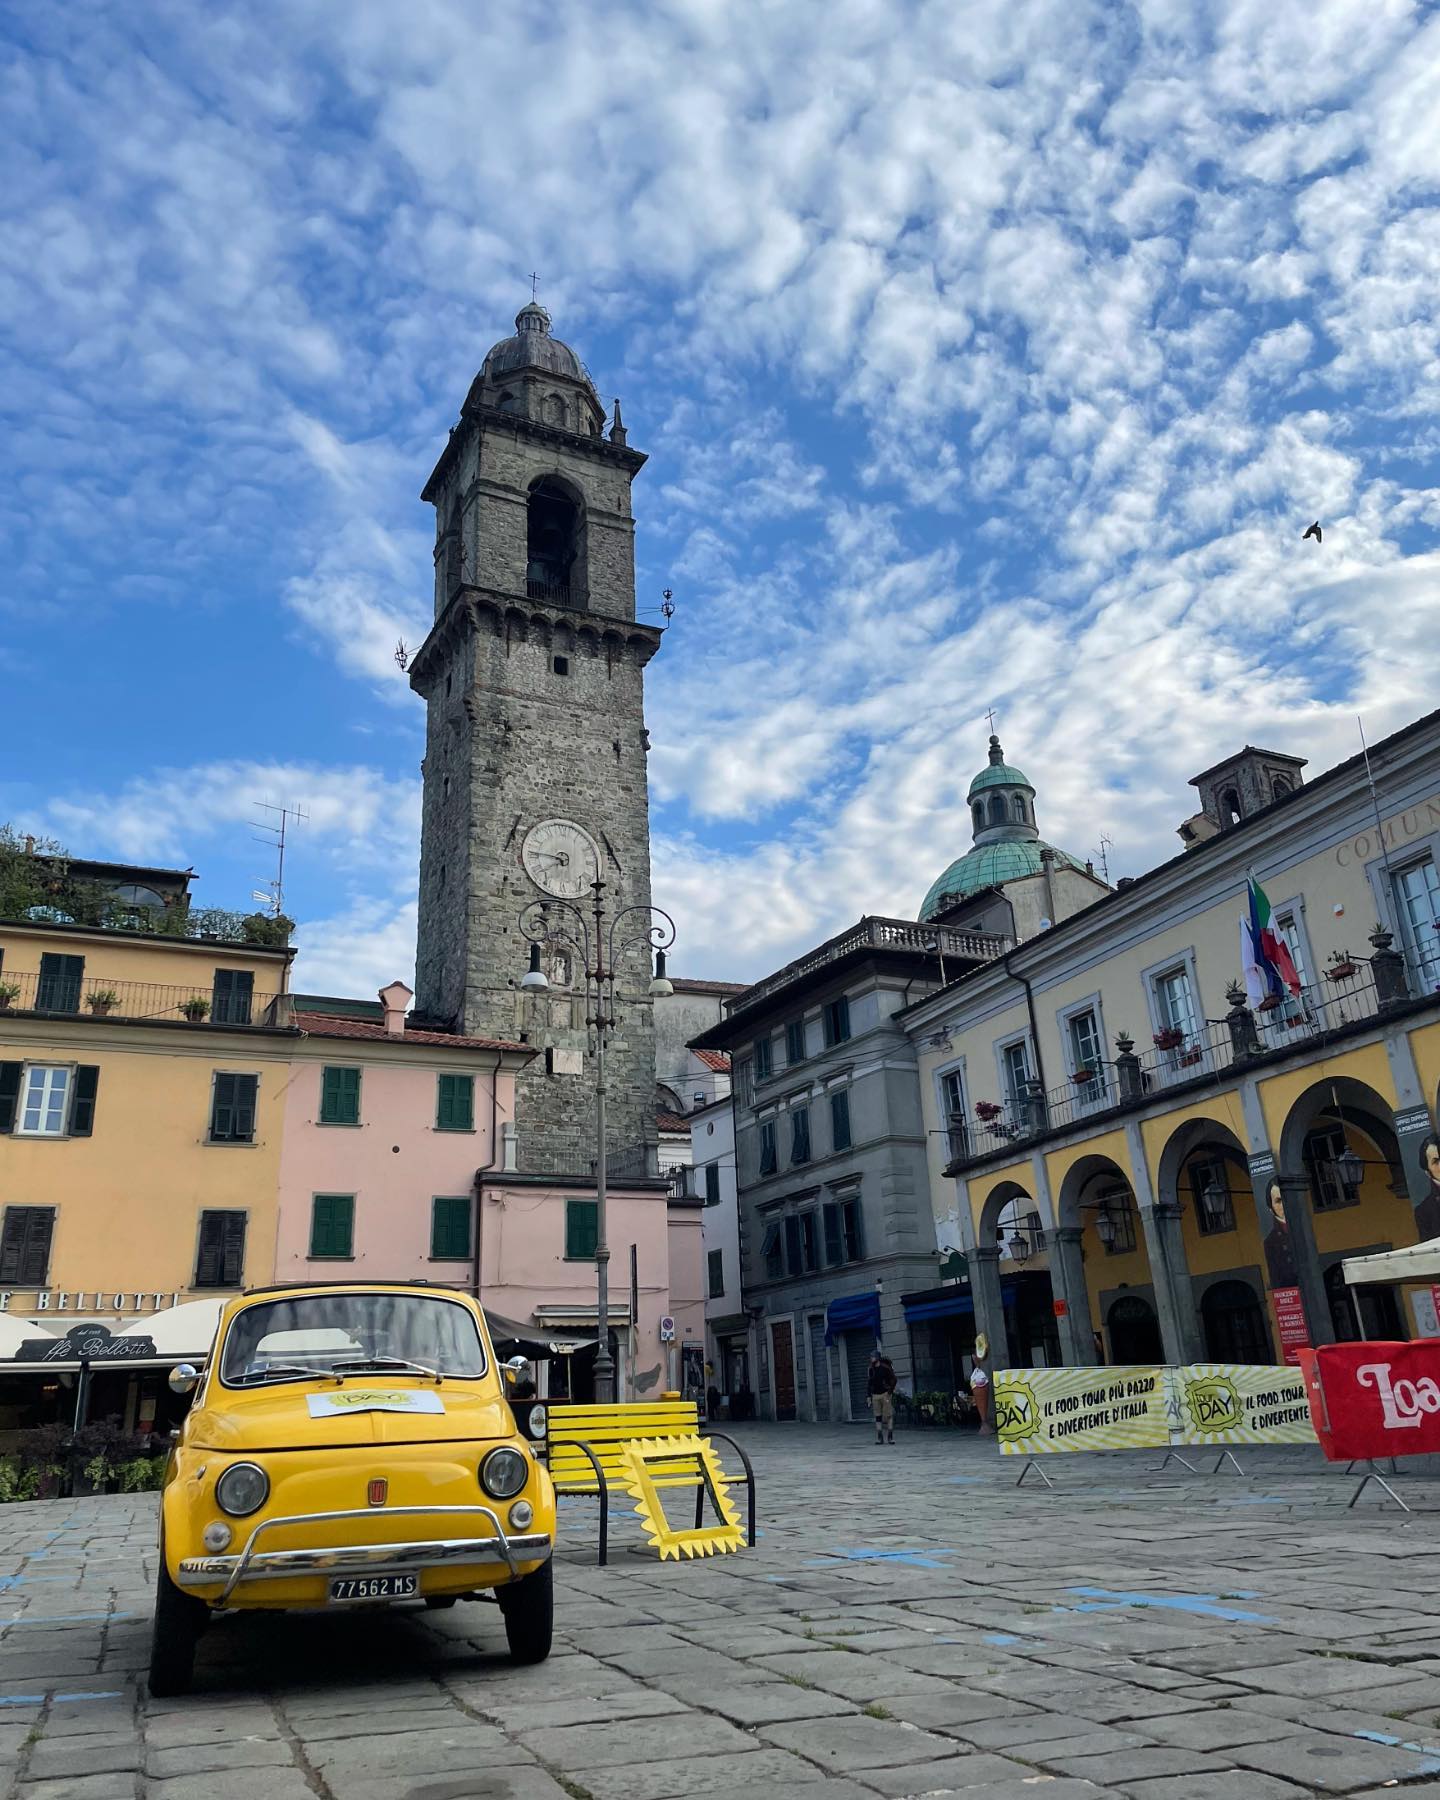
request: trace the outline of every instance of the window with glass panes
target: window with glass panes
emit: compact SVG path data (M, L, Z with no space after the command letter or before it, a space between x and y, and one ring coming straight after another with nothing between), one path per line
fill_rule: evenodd
M312 1214L309 1255L313 1259L351 1259L353 1251L354 1195L317 1194L312 1197Z
M598 1222L597 1203L592 1200L572 1200L566 1200L566 1231L565 1260L594 1260L598 1238Z
M1316 1212L1332 1211L1359 1203L1360 1185L1342 1180L1337 1164L1347 1146L1346 1133L1338 1126L1316 1128L1307 1134L1302 1149L1302 1159L1308 1175L1313 1206ZM1356 1150L1363 1158L1366 1148L1356 1145Z
M1113 1227L1113 1235L1110 1243L1104 1247L1108 1255L1120 1255L1135 1251L1137 1246L1135 1209L1131 1195L1124 1189L1116 1189L1100 1197L1101 1217L1107 1213Z
M1197 1034L1197 1018L1188 970L1182 965L1157 975L1154 980L1154 988L1161 1027L1179 1031L1187 1042Z
M786 1025L786 1063L793 1066L806 1058L806 1042L805 1025L803 1020L793 1020Z
M792 1164L800 1164L808 1162L811 1157L809 1111L808 1105L791 1108L790 1116L791 1136L791 1150L790 1159Z
M1274 914L1274 925L1289 951L1302 987L1308 989L1311 981L1297 915L1292 910Z
M756 1040L754 1047L754 1074L757 1081L769 1080L772 1073L772 1039L767 1036Z
M30 1065L25 1068L16 1127L17 1136L60 1137L66 1134L72 1072L69 1066Z
M848 1092L842 1090L830 1096L831 1131L832 1151L839 1152L851 1147L851 1133Z
M437 1105L436 1128L440 1130L473 1131L473 1093L474 1079L471 1075L451 1074L440 1074L437 1080Z
M1408 959L1420 979L1423 991L1428 991L1440 984L1440 932L1436 929L1440 914L1440 877L1432 859L1428 856L1392 873L1392 881L1403 944Z
M827 1047L832 1047L849 1039L851 1035L850 1017L848 997L843 996L826 1004L824 1008L824 1033Z
M759 1175L764 1176L774 1174L778 1166L776 1123L774 1119L767 1119L760 1122L758 1134L759 1162Z
M432 1199L432 1216L430 1256L436 1260L467 1260L471 1253L471 1201L469 1196L442 1196Z
M967 1148L964 1082L962 1072L958 1069L945 1072L940 1081L943 1126L948 1135L950 1155L964 1154Z
M1103 1050L1096 1015L1092 1008L1070 1015L1068 1022L1072 1070L1075 1074L1087 1069L1093 1071L1091 1079L1083 1085L1084 1094L1093 1095L1104 1091L1105 1077Z
M1030 1078L1028 1048L1025 1040L1018 1040L1004 1046L1001 1055L1002 1068L1007 1099L1012 1108L1019 1108L1025 1097L1026 1085Z
M326 1066L322 1071L320 1123L332 1125L358 1125L360 1121L360 1095L361 1071L358 1067Z

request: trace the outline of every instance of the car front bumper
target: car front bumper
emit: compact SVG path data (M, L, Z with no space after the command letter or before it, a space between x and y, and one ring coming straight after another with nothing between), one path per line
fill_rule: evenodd
M223 1588L215 1604L225 1604L242 1584L321 1576L332 1579L450 1568L460 1565L501 1564L512 1578L520 1576L520 1565L542 1562L552 1554L553 1540L547 1532L506 1533L495 1511L483 1506L438 1506L359 1510L272 1518L255 1527L240 1554L208 1555L181 1559L176 1574L177 1585L185 1589ZM358 1545L335 1543L303 1548L262 1550L257 1547L265 1533L287 1527L307 1527L363 1518L370 1522L418 1516L449 1521L452 1515L480 1515L492 1529L486 1536L453 1536Z

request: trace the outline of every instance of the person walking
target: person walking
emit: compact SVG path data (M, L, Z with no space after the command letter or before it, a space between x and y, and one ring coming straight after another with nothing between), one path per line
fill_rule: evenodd
M877 1444L894 1443L894 1406L893 1397L897 1382L893 1366L883 1352L878 1350L872 1355L868 1376L868 1389L875 1421Z

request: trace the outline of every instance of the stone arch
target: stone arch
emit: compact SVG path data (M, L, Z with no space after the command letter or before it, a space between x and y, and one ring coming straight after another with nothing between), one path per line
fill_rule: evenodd
M1219 795L1219 808L1222 826L1228 826L1240 822L1244 815L1238 788L1228 787Z
M537 477L531 484L527 496L526 575L527 596L551 604L579 608L588 606L587 522L584 495L571 481L554 472Z
M977 833L985 828L985 810L983 801L978 800L973 803L972 811L973 817L973 828Z
M1023 794L1015 793L1011 799L1011 810L1013 821L1023 824L1028 822L1026 802Z
M1363 1137L1389 1163L1396 1184L1404 1183L1406 1176L1391 1104L1371 1086L1350 1076L1338 1076L1314 1083L1294 1100L1282 1127L1279 1150L1279 1167L1286 1175L1297 1176L1306 1172L1305 1142L1317 1128L1339 1127L1348 1138ZM1366 1149L1356 1145L1363 1157Z
M1006 821L1006 807L1004 795L998 794L991 794L988 804L988 821L991 826L1003 825Z
M1054 1299L1044 1207L1021 1182L1006 1178L990 1189L978 1211L976 1251L972 1252L972 1282L979 1326L990 1336L993 1357L1020 1367L1053 1362L1059 1350L1054 1311ZM1020 1238L1026 1253L1017 1258L1013 1248L1014 1238Z
M569 418L567 403L563 395L557 392L552 392L546 395L542 403L542 416L545 424L563 429L568 426Z
M1096 1281L1096 1301L1104 1318L1110 1306L1106 1287L1138 1290L1153 1306L1155 1282L1133 1180L1127 1169L1108 1155L1093 1153L1081 1157L1065 1172L1056 1201L1057 1222L1052 1268L1057 1272L1059 1295L1067 1304L1074 1361L1096 1359L1095 1309L1091 1301L1086 1265ZM1103 1240L1100 1218L1110 1217L1117 1232L1112 1247Z

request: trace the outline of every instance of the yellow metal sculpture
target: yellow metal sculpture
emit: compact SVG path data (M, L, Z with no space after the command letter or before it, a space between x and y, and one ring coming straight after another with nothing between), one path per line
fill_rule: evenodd
M636 1504L634 1508L661 1560L711 1555L736 1551L746 1546L746 1534L728 1494L729 1485L713 1445L706 1438L669 1438L634 1440L624 1446L621 1473ZM697 1492L697 1525L693 1528L677 1528L668 1521L658 1489L660 1485ZM704 1495L708 1493L718 1522L699 1524Z

